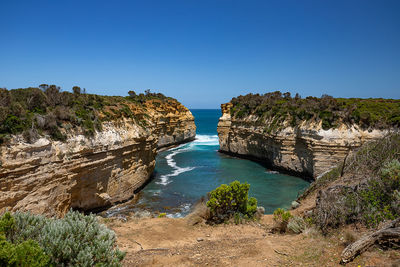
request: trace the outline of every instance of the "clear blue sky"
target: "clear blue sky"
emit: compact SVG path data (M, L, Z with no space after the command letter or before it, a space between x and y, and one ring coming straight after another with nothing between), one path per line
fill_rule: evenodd
M228 102L233 96L250 92L261 93L276 90L298 92L303 96L328 94L338 97L373 97L400 98L400 1L376 0L317 0L233 1L229 0L135 1L30 1L0 0L0 87L13 88L35 86L44 83L60 85L64 90L70 90L73 85L85 87L89 93L112 95L126 95L128 90L142 91L148 88L176 98L191 108L219 108L220 103Z

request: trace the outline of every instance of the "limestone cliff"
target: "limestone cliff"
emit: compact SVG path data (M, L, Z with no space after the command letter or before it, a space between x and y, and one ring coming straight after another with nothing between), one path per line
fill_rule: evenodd
M190 111L178 102L172 100L165 103L154 101L148 101L141 106L131 104L130 108L135 115L130 118L123 117L102 122L102 130L97 132L92 136L86 136L76 131L64 131L68 138L64 141L55 141L44 135L33 143L27 143L21 135L16 135L5 145L0 146L0 210L26 210L51 216L62 216L71 208L86 210L105 207L117 202L126 200L132 197L135 191L143 185L149 178L155 166L155 158L158 148L176 144L194 139L196 130L193 117Z
M294 173L301 176L314 179L337 164L343 161L350 151L360 146L367 141L382 137L392 130L381 130L375 129L363 130L356 125L350 127L344 124L342 124L338 127L327 130L322 129L321 122L304 122L294 127L290 125L289 121L284 121L279 129L271 131L266 131L269 125L273 123L273 118L261 122L256 115L249 115L242 118L231 117L231 113L232 103L221 104L222 116L219 121L217 130L219 135L220 151L238 156L256 158L271 167Z

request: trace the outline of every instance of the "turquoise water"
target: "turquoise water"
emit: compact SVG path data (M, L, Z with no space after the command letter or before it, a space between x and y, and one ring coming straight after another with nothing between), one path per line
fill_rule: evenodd
M186 215L194 203L221 184L237 180L250 183L250 196L257 198L259 206L263 206L267 213L272 213L277 207L289 207L291 202L297 197L298 192L306 188L309 183L299 178L270 171L260 164L247 160L231 157L218 152L219 147L216 129L221 110L192 110L197 128L197 135L195 141L181 145L175 148L159 153L156 160L156 166L153 180L142 189L138 199L118 208L115 212L120 213L130 212L145 209L152 211L166 212L169 217L178 217ZM109 215L115 214L111 208Z

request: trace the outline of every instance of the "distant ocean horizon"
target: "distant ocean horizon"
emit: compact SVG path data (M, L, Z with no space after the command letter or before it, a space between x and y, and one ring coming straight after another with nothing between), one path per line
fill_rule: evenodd
M218 120L221 115L221 109L191 109L197 127L195 140L159 153L156 159L156 165L153 178L142 190L137 201L122 206L115 209L111 208L107 213L110 216L143 210L147 210L154 213L159 212L166 212L168 217L182 217L189 213L194 204L203 196L220 185L229 183L235 180L250 183L250 196L257 198L259 206L263 206L267 214L271 213L277 208L288 208L293 200L297 197L299 191L304 190L310 183L300 178L269 170L259 163L244 159L235 158L218 152L219 146L217 131Z

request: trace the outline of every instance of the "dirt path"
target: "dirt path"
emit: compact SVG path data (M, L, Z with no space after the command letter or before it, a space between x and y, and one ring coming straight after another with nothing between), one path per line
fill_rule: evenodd
M114 221L106 223L117 233L117 241L120 249L128 252L123 262L125 266L255 266L339 266L340 253L344 247L343 234L339 234L328 237L324 237L316 233L305 233L298 235L282 234L272 234L269 230L273 224L271 215L265 215L259 223L252 223L240 225L220 225L216 226L202 225L190 226L185 219L158 218L144 219L132 219L127 222ZM347 266L393 266L389 264L400 259L399 251L390 251L382 252L375 249L366 253Z

